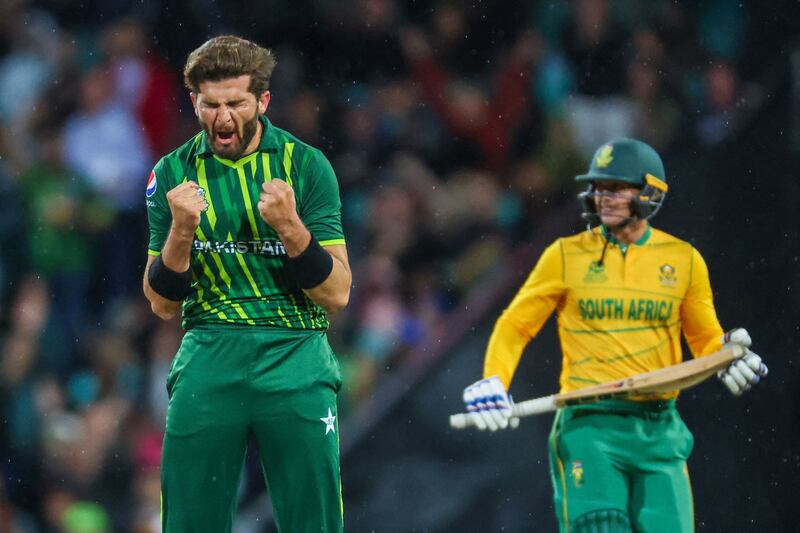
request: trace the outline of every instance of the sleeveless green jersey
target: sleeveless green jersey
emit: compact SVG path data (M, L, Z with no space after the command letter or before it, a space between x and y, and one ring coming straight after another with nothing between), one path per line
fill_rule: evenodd
M337 180L332 167L321 151L302 142L287 132L272 125L265 116L260 116L264 132L257 150L237 161L225 160L213 154L204 131L160 160L149 177L146 194L150 230L149 255L159 255L169 232L172 219L165 193L186 180L196 181L203 190L208 206L196 231L191 253L192 292L183 304L183 327L189 329L198 325L249 325L324 330L328 325L325 311L304 294L287 269L287 255L276 233L261 217L257 209L263 181L275 178L283 179L294 189L298 214L305 225L322 246L345 244L341 223L341 205Z

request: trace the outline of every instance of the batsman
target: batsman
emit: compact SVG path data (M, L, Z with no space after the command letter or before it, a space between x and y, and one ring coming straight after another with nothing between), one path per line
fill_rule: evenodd
M276 60L269 50L235 35L211 38L189 55L183 75L201 131L156 164L145 189L151 235L143 288L155 314L166 320L182 309L182 325L187 330L167 376L168 406L162 464L162 524L164 533L230 532L236 509L236 498L249 436L255 436L279 531L295 532L338 532L343 527L336 397L341 384L340 368L327 340L328 313L339 311L348 303L351 279L341 222L341 206L336 176L324 154L274 125L265 116L270 100L269 82Z
M746 353L717 375L734 396L742 395L768 373L760 357L748 349L752 341L746 329L736 328L724 334L716 315L706 262L694 246L649 225L666 198L668 187L662 158L649 145L634 139L616 139L596 149L587 173L575 178L588 186L579 196L589 228L576 235L558 239L545 250L530 275L496 323L486 351L482 379L464 389L464 402L475 427L493 431L517 426L507 391L524 349L554 310L563 354L559 390L567 392L681 363L681 333L696 358L719 351L727 343L739 344ZM549 453L555 512L561 532L674 533L694 531L693 501L686 461L693 448L693 437L676 410L677 391L654 397L605 400L590 404L563 407L557 411L549 440Z

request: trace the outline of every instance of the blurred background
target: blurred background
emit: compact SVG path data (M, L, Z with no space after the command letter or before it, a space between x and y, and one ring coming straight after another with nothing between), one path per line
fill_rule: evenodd
M334 319L329 335L346 374L340 405L346 531L556 531L545 453L551 416L526 419L518 430L497 435L450 431L445 417L461 409L461 389L479 377L490 328L549 242L582 229L573 177L587 167L593 148L612 137L635 136L655 146L665 160L671 192L654 225L695 244L708 261L722 327L747 327L771 371L764 385L736 400L714 381L682 394L679 406L697 441L690 462L699 532L800 531L797 503L800 471L800 209L800 5L795 1L556 0L552 1L213 0L1 0L0 13L0 532L159 532L160 452L166 405L165 376L182 334L178 321L162 322L153 317L139 287L146 254L145 182L153 164L199 129L179 76L187 54L211 36L234 32L274 49L279 61L273 80L270 119L326 153L339 177L354 284L350 306ZM556 391L560 357L552 320L527 351L510 391L520 400ZM274 531L269 504L255 454L250 453L241 487L236 532Z

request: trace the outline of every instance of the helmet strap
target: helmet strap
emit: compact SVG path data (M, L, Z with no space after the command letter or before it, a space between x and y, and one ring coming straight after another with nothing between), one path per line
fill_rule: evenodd
M601 255L597 263L598 266L603 266L604 264L604 260L606 252L607 249L610 241L610 239L607 234L603 236L605 237L604 241L605 240L602 250Z

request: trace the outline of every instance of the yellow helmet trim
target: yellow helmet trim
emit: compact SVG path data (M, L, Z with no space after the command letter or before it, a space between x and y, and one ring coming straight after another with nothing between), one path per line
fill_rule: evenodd
M668 192L668 186L666 182L656 177L651 174L647 173L645 176L646 183L652 186L656 189L663 192Z

